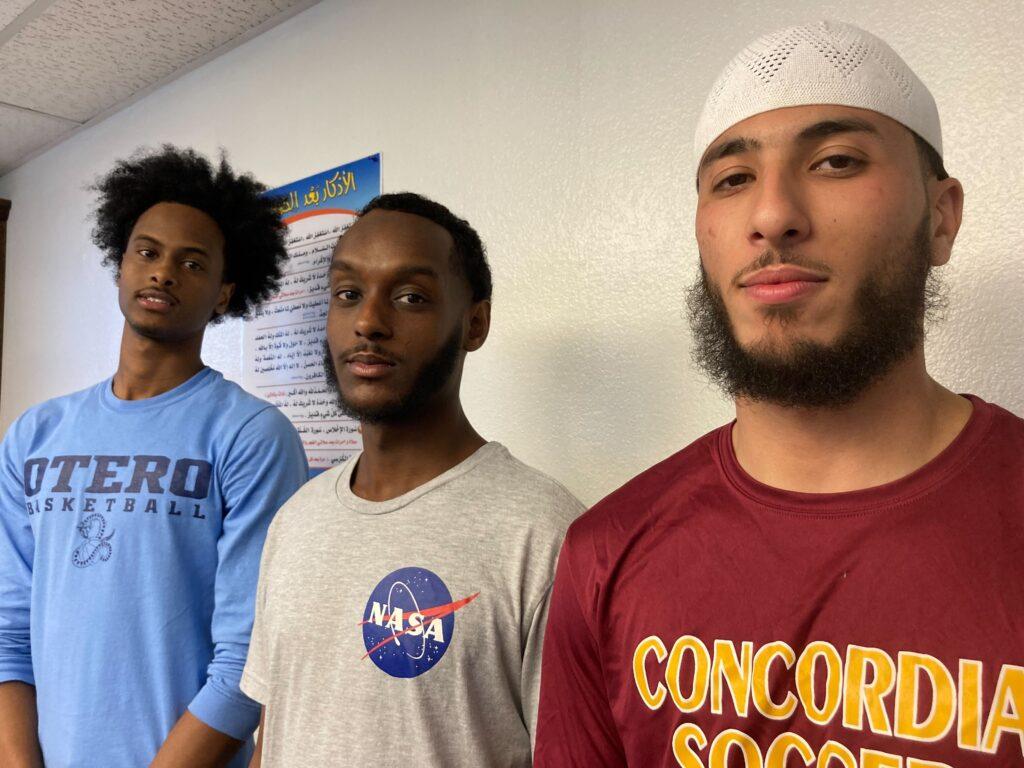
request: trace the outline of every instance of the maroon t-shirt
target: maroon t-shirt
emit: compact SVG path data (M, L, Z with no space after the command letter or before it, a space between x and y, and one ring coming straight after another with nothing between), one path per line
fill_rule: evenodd
M885 486L839 494L804 494L776 490L752 479L735 461L729 425L711 433L628 483L571 525L560 557L545 640L535 762L537 768L676 767L958 768L1024 766L1024 420L973 397L974 412L964 430L944 452L917 472Z

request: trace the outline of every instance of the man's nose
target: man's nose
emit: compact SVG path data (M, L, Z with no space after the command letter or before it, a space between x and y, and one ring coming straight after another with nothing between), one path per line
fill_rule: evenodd
M390 302L381 297L375 297L368 294L363 300L358 307L354 330L357 335L364 338L374 340L391 337L390 312Z
M811 229L810 222L797 181L783 173L767 173L761 175L753 190L752 205L748 227L748 237L751 243L759 248L771 248L775 250L783 250L801 242L809 236Z
M160 258L152 262L150 269L150 280L157 285L164 287L172 287L179 282L177 269L177 265L170 259L164 258Z

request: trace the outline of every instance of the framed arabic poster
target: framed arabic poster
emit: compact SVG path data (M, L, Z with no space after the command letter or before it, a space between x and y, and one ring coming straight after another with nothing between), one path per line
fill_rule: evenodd
M380 192L380 154L375 154L271 190L267 194L283 198L282 219L288 228L286 239L289 256L277 295L271 297L243 327L243 387L280 408L300 433L312 476L346 460L362 448L358 422L343 415L338 406L336 393L329 387L325 375L324 344L329 295L328 269L335 243L355 219L356 213Z

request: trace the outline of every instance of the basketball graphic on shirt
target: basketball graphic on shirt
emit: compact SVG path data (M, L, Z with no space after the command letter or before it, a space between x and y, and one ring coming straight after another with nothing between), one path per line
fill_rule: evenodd
M109 560L112 554L112 546L110 541L114 534L113 530L107 533L106 529L107 523L102 514L94 513L84 518L76 528L78 532L85 540L76 547L72 554L72 561L75 566L81 568L86 568L97 562L105 562Z
M454 639L456 612L474 600L479 592L454 601L448 588L439 576L428 569L417 567L407 567L393 571L381 580L371 593L360 624L366 651L362 659L370 658L380 670L395 678L414 678L430 670L439 663Z

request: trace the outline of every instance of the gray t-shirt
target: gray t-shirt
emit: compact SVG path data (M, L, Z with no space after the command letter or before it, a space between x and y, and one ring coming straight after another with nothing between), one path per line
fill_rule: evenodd
M264 768L308 768L312 766L457 766L517 768L530 765L540 677L541 646L554 567L566 527L584 508L563 486L516 460L501 444L491 442L442 475L398 498L376 503L354 496L349 483L358 457L313 479L282 507L271 526L262 557L255 622L241 690L269 708L263 735Z

